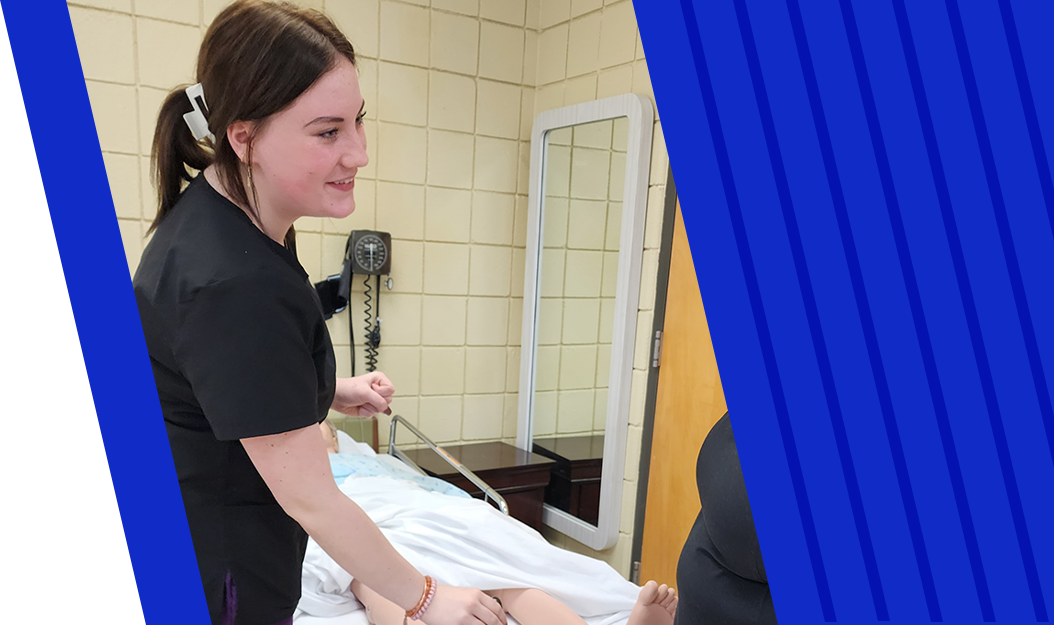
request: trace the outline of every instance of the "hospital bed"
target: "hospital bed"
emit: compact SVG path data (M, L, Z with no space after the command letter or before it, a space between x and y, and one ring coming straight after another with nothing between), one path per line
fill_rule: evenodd
M387 451L388 455L400 460L423 476L427 474L410 457L396 446L397 429L400 425L416 437L418 441L436 453L484 494L484 499L492 502L504 515L509 515L509 508L505 499L484 481L441 447L437 445L417 428L400 415L393 415L391 419ZM376 416L366 419L346 417L331 423L352 438L362 442L367 426L371 431L370 444L374 452L379 452L378 443L378 422Z
M449 565L473 572L458 584L484 588L485 578L475 579L470 575L495 576L506 581L505 569L513 566L525 585L510 587L571 588L582 595L578 612L598 614L586 619L588 625L616 625L624 623L629 611L611 612L595 606L632 605L636 589L606 565L550 546L537 532L509 516L508 505L500 494L400 415L392 416L386 453L378 453L376 434L369 445L354 440L345 430L357 428L363 420L335 423L340 448L336 463L348 452L368 457L362 461L369 469L342 483L341 489L371 516L395 547L417 567L444 566L433 559L444 550L444 541L450 542L461 527L460 539L471 543L474 535L501 536L502 544L514 545L504 561L486 560L494 549L468 544L447 545L446 553L455 559L472 552L478 560ZM343 599L334 588L346 588L351 579L311 541L304 563L304 597L294 619L294 625L370 625L364 610L346 593ZM489 507L450 484L427 476L396 444L398 429L403 428L442 458L484 494ZM547 549L559 551L542 556ZM510 625L516 625L515 618L508 618ZM334 470L339 484L343 478Z
M504 515L510 515L506 500L483 480L444 450L401 415L393 415L391 419L387 452L388 459L397 459L421 476L428 476L408 455L396 446L398 429L400 425L417 439L418 443L432 450L484 493L485 500L492 501ZM378 419L374 416L367 419L351 417L345 417L329 420L339 433L346 434L347 438L338 436L341 452L345 451L350 443L361 452L365 444L371 448L375 454L379 453ZM370 625L363 611L357 610L347 614L329 617L318 617L298 612L294 620L295 625ZM397 471L393 470L392 475L397 475ZM382 461L387 459L381 455Z
M397 426L401 424L409 431L479 489L484 495L484 499L492 501L503 514L509 515L509 508L504 498L499 494L483 480L443 449L434 443L414 426L398 415L394 415L391 420L388 453L411 466L424 476L425 472L403 452L396 447Z

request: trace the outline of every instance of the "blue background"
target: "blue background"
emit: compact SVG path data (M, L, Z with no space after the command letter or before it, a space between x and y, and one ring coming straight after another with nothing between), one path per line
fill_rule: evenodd
M0 252L7 277L3 301L3 441L0 466L3 484L3 605L0 620L6 623L51 623L208 624L209 619L154 383L96 133L68 13L64 2L16 2L4 6L5 28L0 55L5 60L3 108L6 237Z
M779 622L1047 622L1054 593L1054 480L1051 382L1054 377L1054 190L1047 150L1054 140L1054 4L1048 2L923 0L637 0L637 15Z
M1050 391L1054 373L1054 189L1047 147L1054 145L1054 4L1045 1L863 0L636 0L636 11L779 620L783 623L844 622L1047 622L1054 597L1054 414ZM188 624L208 620L66 5L52 0L2 4L146 622Z

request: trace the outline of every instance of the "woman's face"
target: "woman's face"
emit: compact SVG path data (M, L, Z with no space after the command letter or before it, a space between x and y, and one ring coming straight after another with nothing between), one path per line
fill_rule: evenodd
M337 65L321 77L286 109L271 116L257 132L252 148L253 178L262 209L273 211L290 220L304 216L345 218L355 209L354 190L356 172L368 163L365 133L362 121L364 106L355 67L342 56Z

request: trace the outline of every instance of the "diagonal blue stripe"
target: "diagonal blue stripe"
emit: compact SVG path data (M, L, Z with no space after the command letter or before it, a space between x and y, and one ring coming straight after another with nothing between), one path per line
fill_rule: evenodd
M758 106L769 156L791 248L794 266L803 297L807 319L826 400L830 414L840 461L845 478L848 494L877 618L881 621L889 621L889 614L879 573L871 534L863 507L859 483L847 436L841 404L837 395L826 342L820 323L816 300L807 266L799 228L795 214L782 155L779 147L767 92L761 72L754 36L743 0L733 0L745 49L748 67Z
M1034 100L1026 69L1015 19L1009 0L999 0L999 6L1021 101L1046 206L1049 224L1054 234L1054 186ZM1047 423L1048 446L1054 451L1054 432L1050 422Z
M981 146L987 175L994 181L992 192L998 224L1019 314L1021 318L1027 352L1043 420L1048 448L1054 457L1054 409L1047 384L1032 320L1024 294L1022 278L1017 255L1014 251L1005 204L994 168L994 158L986 130ZM1025 66L1012 9L1008 0L999 0L1000 11L1022 106L1048 216L1048 221L1054 233L1054 187ZM972 76L968 82L968 93L972 93L971 106L973 111L976 84ZM978 107L975 114L984 126L983 115Z
M910 534L931 621L942 620L930 563L923 536L916 502L906 464L900 432L895 418L892 400L878 343L871 307L864 287L861 268L849 221L841 179L838 172L826 118L821 101L811 54L805 32L799 5L796 0L788 0L787 4L817 134L843 246L875 382L901 496L905 510ZM859 58L859 39L852 24L846 24L855 63Z
M1019 548L1023 559L1031 559L1032 554L1024 519L1000 411L996 398L993 379L982 337L973 293L970 285L958 229L952 209L948 184L938 146L931 112L923 81L914 43L903 0L892 0L918 112L938 197L938 202L946 230L956 278L959 287L974 355L981 381L982 390L992 429L1003 481L1010 503ZM1037 617L1041 613L1036 605ZM986 620L995 618L985 615Z
M796 445L791 427L786 400L777 366L771 337L747 237L741 209L736 189L705 55L699 34L699 26L691 0L680 0L698 80L715 149L723 187L726 195L734 234L765 364L789 469L824 618L828 622L835 622L835 613L828 582Z
M1006 262L1019 320L1025 340L1026 349L1046 428L1048 432L1054 419L1030 312L1024 294L1024 288L1007 216L1005 203L996 168L987 126L983 114L973 68L957 3L953 0L946 0L955 46L965 85L968 100L995 215L1004 258ZM1008 488L1011 510L1037 620L1044 622L1048 620L1047 613L1032 546L1001 416L996 408L996 413L991 415L1000 462ZM978 325L977 342L984 348ZM993 405L995 405L993 384Z
M956 448L952 436L947 407L939 380L932 343L925 320L918 286L904 228L900 204L896 194L888 155L878 119L877 109L862 49L854 11L849 0L840 0L842 12L866 117L893 232L902 275L907 288L912 317L921 350L942 444L951 479L956 504L966 543L975 585L980 599L983 618L987 621L995 620L991 600ZM928 586L925 590L933 622L941 619L932 576L928 571ZM922 583L927 584L927 576Z

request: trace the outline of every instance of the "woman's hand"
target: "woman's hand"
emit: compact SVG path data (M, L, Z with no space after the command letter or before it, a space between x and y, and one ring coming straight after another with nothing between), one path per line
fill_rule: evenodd
M503 609L493 598L476 589L439 585L432 601L423 616L429 625L507 625L507 620Z
M332 405L332 409L350 416L366 418L378 413L391 414L389 406L394 392L394 387L390 381L382 372L373 372L351 378L336 378L336 389Z

